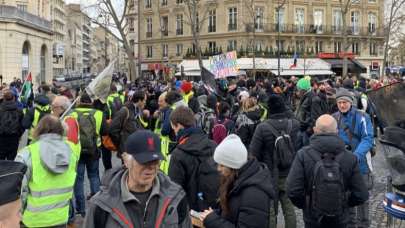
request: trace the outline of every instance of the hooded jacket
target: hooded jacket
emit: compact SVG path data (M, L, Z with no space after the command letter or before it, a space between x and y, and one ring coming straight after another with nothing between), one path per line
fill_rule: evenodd
M270 131L269 121L275 129L279 131L287 129L288 120L292 120L292 128L290 134L291 139L294 146L295 151L294 152L298 151L301 147L300 127L300 123L295 119L288 117L287 110L286 112L274 114L270 114L270 119L258 125L252 138L249 148L249 152L258 159L258 161L265 163L274 175L273 169L274 169L273 163L275 142L277 137ZM279 170L279 177L287 177L289 169L284 170Z
M241 228L258 228L269 227L270 209L272 205L271 201L274 197L274 189L272 184L272 180L270 172L264 164L260 163L254 159L250 159L238 172L238 176L234 183L233 187L228 194L228 201L230 210L228 214L224 214L223 210L216 211L208 215L204 221L204 226L207 228L232 228L236 227Z
M7 126L7 129L16 129L17 135L11 135L7 134L5 135L1 135L0 140L0 145L6 145L2 143L10 143L9 138L10 140L10 137L14 138L19 139L22 134L23 134L24 130L22 126L23 113L18 107L16 102L14 101L3 101L0 106L0 116L2 115L6 112L16 112L18 117L18 123L14 123L17 125L15 126ZM2 129L3 131L6 129Z
M109 131L109 134L114 144L117 146L119 155L120 153L121 155L125 147L125 144L127 137L138 129L144 129L144 128L140 120L142 116L142 111L131 102L125 105L115 116L112 120Z
M22 125L24 128L25 129L30 129L34 120L35 111L36 109L41 112L40 113L39 119L38 121L44 116L51 113L51 111L50 107L43 110L39 110L39 108L34 107L30 109L29 109L24 116L24 117L22 121ZM44 107L49 105L50 104L49 99L47 96L43 95L38 95L34 100L35 105L40 107Z
M248 148L250 144L252 138L256 127L260 122L261 116L261 111L259 107L257 107L257 109L251 111L245 112L240 113L237 118L236 121L235 126L235 130L236 134L240 137L245 146Z
M195 128L188 128L179 133L179 142L175 148L172 152L169 166L168 175L173 181L181 186L186 191L189 204L191 209L198 208L197 205L193 205L193 202L197 202L196 198L198 193L189 191L189 186L197 186L196 180L192 176L194 169L196 169L199 163L198 158L201 157L212 157L216 147L216 145L214 141L208 139L208 137L201 129Z
M298 121L300 121L301 127L301 131L307 131L312 132L312 128L315 126L315 122L324 112L322 109L321 100L314 91L310 90L309 89L301 98L299 104L296 110L296 116Z
M151 192L146 204L146 208L142 208L135 197L130 193L127 187L126 180L128 173L127 169L120 168L110 170L105 176L101 190L90 200L89 207L86 213L85 224L83 227L92 228L104 227L107 228L115 228L119 227L126 228L142 227L147 228L155 227L166 228L192 228L190 218L188 215L188 209L185 199L185 193L180 186L171 181L168 177L159 172L155 179Z
M70 159L72 155L72 151L68 144L64 141L62 136L55 134L44 134L39 137L38 141L40 144L40 156L42 165L47 168L48 171L53 173L58 174L64 173L68 171ZM17 154L17 156L15 160L23 163L27 165L27 170L23 182L22 199L24 203L26 199L26 195L29 193L28 187L28 183L32 176L32 163L30 150L29 152L27 148L25 148Z
M311 137L309 145L304 147L298 152L292 165L287 180L287 193L289 198L296 207L303 209L305 222L311 224L316 224L319 218L313 215L308 201L306 199L311 193L311 186L314 169L316 162L313 154L319 153L321 154L328 153L335 154L344 153L339 163L342 171L344 186L348 195L347 200L347 208L344 209L344 213L341 218L338 218L339 222L344 224L347 223L349 218L348 207L353 207L364 203L369 197L367 188L360 173L356 158L352 153L345 151L345 146L342 140L335 134L317 134Z

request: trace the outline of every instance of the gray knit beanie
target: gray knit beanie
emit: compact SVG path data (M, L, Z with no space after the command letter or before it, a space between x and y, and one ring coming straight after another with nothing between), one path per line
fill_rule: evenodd
M215 162L224 166L234 169L240 169L248 160L248 153L246 148L239 137L235 134L231 134L224 139L216 148L214 154L214 158Z
M354 99L353 97L353 93L350 91L344 88L341 88L337 90L336 95L336 101L343 100L345 100L351 103L353 103Z

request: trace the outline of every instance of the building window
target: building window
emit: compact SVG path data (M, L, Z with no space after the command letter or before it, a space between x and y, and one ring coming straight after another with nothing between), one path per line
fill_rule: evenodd
M183 52L183 44L177 44L176 47L176 56L181 56Z
M233 31L237 30L237 8L235 7L233 7L228 9L228 31Z
M152 17L147 17L146 20L147 26L146 31L147 29L146 34L146 36L147 38L151 38L152 36L152 25L153 25L152 21Z
M237 40L228 40L228 46L227 50L230 51L236 50L237 48Z
M358 55L360 55L360 46L358 42L354 42L353 44L352 42L352 53Z
M352 3L360 3L360 0L352 0Z
M255 49L256 52L261 51L265 50L264 49L264 42L261 40L256 40L255 45L256 46ZM253 41L250 42L253 43Z
M337 34L341 33L342 29L342 14L341 10L334 10L333 13L333 23L332 28L333 32L337 33Z
M368 0L369 3L376 3L376 0Z
M316 54L323 52L323 41L316 41L315 44L315 50Z
M145 0L145 8L152 8L152 0Z
M167 6L167 4L168 0L161 0L161 5L163 6Z
M176 16L176 35L183 35L183 16L184 15L180 14Z
M168 44L163 44L162 47L162 56L163 58L167 58L168 56Z
M168 36L168 16L162 16L161 19L161 31L163 36Z
M215 53L216 49L216 42L214 41L212 42L208 42L208 48L210 53Z
M313 14L314 20L314 27L315 33L320 34L323 32L323 12L325 11L318 9L317 8L314 12L314 16Z
M208 30L209 34L211 32L216 32L216 10L214 9L209 11L208 20Z
M280 52L284 52L285 48L284 46L285 42L284 40L276 40L276 48L277 50L279 46L280 50Z
M369 46L370 55L372 56L376 56L377 54L377 44L374 42L370 42L370 48Z
M17 4L17 9L21 11L26 12L27 10L27 5L23 4Z
M304 17L305 17L304 13L304 9L300 8L297 8L295 11L295 20L296 32L299 33L304 33L304 23L305 25Z
M281 32L285 31L285 27L284 14L284 8L280 8L282 9L279 9L279 11L275 10L275 21L274 19L275 23L275 30L278 31L278 23L280 26L280 32Z
M374 35L376 31L377 17L375 13L369 13L368 16L368 29L369 33Z
M351 30L352 34L357 35L359 34L360 27L359 26L359 21L360 13L357 11L352 11L351 14Z
M334 44L334 52L336 53L340 53L341 51L341 42L335 41Z
M176 4L182 4L183 2L183 0L176 0Z
M297 40L296 42L295 51L298 53L304 53L305 51L305 41L303 40Z
M154 57L153 56L153 47L151 46L147 46L147 56L145 57L150 58Z
M264 8L262 7L257 7L256 10L255 15L256 13L255 18L255 27L256 31L263 31L264 19Z

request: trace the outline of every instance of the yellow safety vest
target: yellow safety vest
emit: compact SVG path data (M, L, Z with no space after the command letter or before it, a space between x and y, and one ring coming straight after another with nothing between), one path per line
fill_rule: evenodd
M189 92L188 94L184 94L183 96L183 100L184 100L186 104L188 104L194 93L193 92L194 91Z
M94 115L94 117L96 121L96 125L97 143L97 147L100 147L101 145L101 139L100 134L102 122L103 116L103 112L98 110L95 110ZM78 120L78 116L77 112L85 113L89 113L95 109L89 108L75 108L73 112L69 115L71 116ZM80 126L79 127L80 129Z
M260 104L259 103L259 107L263 110L264 110L264 111L260 119L262 122L266 120L268 115L268 111L266 107Z
M112 109L111 105L114 101L115 98L119 97L121 101L122 104L124 104L124 96L117 93L116 93L109 95L107 98L107 105L109 113L109 118L113 118L111 117L112 115Z
M64 173L58 174L50 173L42 164L40 156L40 141L27 146L27 148L31 155L32 165L32 176L28 183L29 191L27 198L27 205L23 212L22 221L26 227L47 227L65 224L67 223L69 215L69 202L72 198L73 194L73 189L76 177L76 172L77 164L81 152L76 150L72 143L64 141L69 145L72 152L70 159L68 170Z
M161 133L160 119L159 119L156 121L154 133L158 135L160 137L161 141L161 152L164 158L165 159L161 161L160 166L160 170L166 174L166 175L168 174L169 162L169 145L171 142L170 138L167 136L162 136Z
M31 129L30 127L29 132L28 138L31 140L33 140L33 133L36 126L37 126L40 119L41 112L42 113L48 112L50 111L50 107L49 105L43 106L37 105L34 110L34 117L33 121L31 125Z

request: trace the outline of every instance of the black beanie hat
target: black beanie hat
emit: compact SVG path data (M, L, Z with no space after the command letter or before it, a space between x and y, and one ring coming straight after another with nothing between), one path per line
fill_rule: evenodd
M286 106L283 98L279 95L276 95L274 94L270 96L268 100L268 110L270 114L273 114L282 113L286 111Z
M26 165L22 163L13 161L1 160L0 163L0 186L1 184L0 193L0 206L15 201L20 198L22 181L24 176L27 169Z

